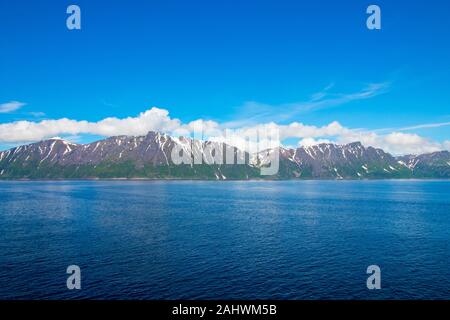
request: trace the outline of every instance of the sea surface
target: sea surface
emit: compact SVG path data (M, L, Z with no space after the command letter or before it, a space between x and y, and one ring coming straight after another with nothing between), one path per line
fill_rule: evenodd
M275 182L116 181L19 182L0 182L0 299L295 299L450 299L450 181L297 181ZM78 265L81 269L81 290L68 290L66 285L68 265ZM367 290L368 265L378 265L381 269L381 290Z

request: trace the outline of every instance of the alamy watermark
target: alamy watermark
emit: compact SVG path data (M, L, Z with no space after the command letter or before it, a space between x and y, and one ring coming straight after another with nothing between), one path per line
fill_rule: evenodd
M369 30L380 30L381 28L381 10L379 6L377 5L371 5L367 7L366 13L371 15L367 18L366 25Z
M66 284L66 285L69 290L73 290L75 289L80 290L81 288L81 270L79 266L77 265L71 265L67 267L66 273L70 275L67 279Z
M279 169L279 156L280 136L278 128L270 125L263 125L259 126L255 129L243 130L233 130L229 129L221 130L204 128L201 124L195 125L189 138L179 138L171 152L171 160L174 165L200 165L204 164L209 165L248 165L260 168L260 174L265 176L278 174Z
M66 13L70 15L66 18L66 25L69 30L81 30L81 8L77 5L72 4L67 7ZM377 5L372 4L368 6L365 13L370 15L366 21L366 25L369 30L381 30L381 8Z
M370 275L367 280L366 284L368 289L371 290L377 289L381 289L381 270L379 266L377 265L371 265L367 267L366 273Z
M81 268L77 265L71 265L67 267L66 273L70 275L68 276L66 283L67 289L72 290L81 290ZM381 290L381 268L377 265L371 265L367 267L366 273L370 275L368 276L366 283L367 289L372 290Z
M81 10L79 6L75 5L71 5L67 7L66 13L69 14L66 21L66 25L69 30L80 30L81 28Z

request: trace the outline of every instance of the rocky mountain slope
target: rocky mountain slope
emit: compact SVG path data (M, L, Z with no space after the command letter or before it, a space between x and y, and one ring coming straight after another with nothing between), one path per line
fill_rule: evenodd
M325 144L294 149L277 148L250 155L233 147L215 142L204 142L187 138L176 138L150 131L146 136L133 137L125 136L112 137L88 144L75 144L59 139L52 139L14 148L0 153L0 179L72 179L95 178L143 178L166 179L214 179L218 180L233 179L379 179L402 178L450 178L450 153L446 151L420 155L395 157L379 149L364 146L358 142L345 145ZM279 152L279 169L277 174L272 176L261 176L260 168L270 163L269 154ZM184 164L173 163L173 151L182 154L193 154L189 159L184 158ZM242 163L240 164L217 164L217 159L222 159L222 163Z

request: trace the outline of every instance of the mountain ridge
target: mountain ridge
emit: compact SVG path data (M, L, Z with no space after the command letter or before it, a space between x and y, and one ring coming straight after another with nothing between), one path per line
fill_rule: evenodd
M216 180L281 179L359 179L432 178L445 179L450 178L450 151L441 151L418 155L394 156L378 148L363 146L359 141L343 145L324 143L312 146L305 146L294 149L279 147L251 154L224 143L197 140L183 137L177 138L164 134L150 131L146 136L116 136L85 144L77 144L56 138L20 146L0 152L0 179L81 179L102 178L193 179ZM192 155L192 159L201 159L203 163L192 163L176 164L171 160L174 147ZM272 176L262 176L260 170L270 164L270 156L274 151L279 153L279 172ZM229 163L229 155L235 164L218 164L213 160L222 159L220 163Z

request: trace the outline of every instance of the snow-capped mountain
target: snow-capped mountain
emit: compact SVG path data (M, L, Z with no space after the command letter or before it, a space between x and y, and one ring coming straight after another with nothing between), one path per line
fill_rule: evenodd
M349 179L382 178L450 178L450 153L445 151L415 156L407 156L395 157L379 149L364 146L358 142L345 145L326 144L290 149L280 147L250 155L228 145L209 141L205 142L182 137L178 138L150 131L146 136L116 136L88 144L75 144L57 138L14 148L0 153L0 179L42 178L46 179L73 178L136 178L183 179L280 179ZM279 172L273 176L261 176L260 171L261 167L270 165L270 155L279 152ZM184 164L174 163L173 154L191 155L187 161L184 157ZM236 165L230 164L217 164L217 159L221 159L222 163L240 163Z
M397 178L409 176L413 174L413 170L404 165L396 158L380 149L369 147L364 147L359 141L344 145L338 145L327 143L311 146L307 146L295 149L291 149L279 148L281 162L280 175L301 178L314 178L343 179L366 178ZM268 163L267 154L274 151L272 150L257 154L262 164Z

